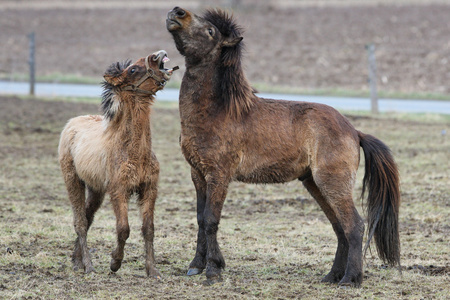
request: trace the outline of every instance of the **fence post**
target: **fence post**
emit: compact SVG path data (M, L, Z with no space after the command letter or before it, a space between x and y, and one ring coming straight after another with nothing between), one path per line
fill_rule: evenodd
M30 88L29 92L31 96L35 94L35 33L33 32L29 34L29 61L30 74L29 79L30 84Z
M378 105L378 99L376 83L377 82L376 75L376 67L375 52L375 48L374 44L369 44L365 46L368 51L369 74L369 76L368 80L370 87L371 109L372 114L376 114L379 112Z

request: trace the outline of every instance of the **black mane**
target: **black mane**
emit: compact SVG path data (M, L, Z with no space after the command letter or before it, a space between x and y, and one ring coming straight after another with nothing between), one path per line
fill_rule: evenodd
M114 102L113 96L115 95L114 89L115 87L111 84L106 81L102 81L102 86L103 90L102 94L101 111L107 121L110 121L114 116L117 111L115 108L118 108ZM131 66L131 60L127 60L123 62L118 62L111 64L105 72L105 75L109 75L115 77L119 76L130 64Z
M254 91L248 82L244 74L241 61L244 48L244 44L241 40L236 46L222 48L220 64L217 71L218 80L216 82L218 92L216 96L220 99L221 104L225 106L229 114L234 117L238 117L249 111L251 106L258 99L253 95ZM232 15L230 15L225 11L218 9L208 10L204 13L203 18L214 25L225 38L237 38L242 36L243 30L235 21Z

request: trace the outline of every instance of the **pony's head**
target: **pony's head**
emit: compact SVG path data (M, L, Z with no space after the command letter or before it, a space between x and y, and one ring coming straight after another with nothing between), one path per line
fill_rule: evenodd
M105 72L103 86L104 90L102 96L102 110L105 116L109 120L113 118L115 114L122 104L122 101L125 95L135 95L141 98L150 100L156 92L164 88L165 84L170 78L172 74L178 67L168 70L164 65L169 59L165 50L161 50L141 59L133 64L128 60L124 62L118 62L111 65Z
M241 29L235 22L232 16L229 16L224 10L207 10L202 17L196 15L186 10L176 6L173 10L169 11L166 21L166 27L173 36L176 46L180 53L186 57L187 63L196 64L207 61L215 61L222 56L223 64L229 64L233 62L229 60L240 60L242 44Z

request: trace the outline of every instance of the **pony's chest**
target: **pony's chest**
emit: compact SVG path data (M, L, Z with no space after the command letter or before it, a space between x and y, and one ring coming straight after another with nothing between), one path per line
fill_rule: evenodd
M112 164L110 165L111 169L109 173L112 174L111 182L113 185L120 184L128 187L129 188L135 187L144 182L149 182L151 173L157 162L156 158L150 149L143 149L142 151L132 152L119 152L112 156Z

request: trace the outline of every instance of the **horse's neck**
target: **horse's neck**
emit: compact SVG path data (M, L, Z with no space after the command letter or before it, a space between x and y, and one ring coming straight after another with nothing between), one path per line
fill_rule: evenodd
M214 78L215 74L215 69L210 67L205 66L201 67L202 66L190 67L188 66L184 75L183 78L180 90L179 107L180 105L180 114L182 121L186 118L191 118L198 114L196 112L204 111L215 108L214 107L213 99L215 94L214 88L215 88Z
M183 119L188 118L190 123L196 120L204 123L206 115L213 115L216 117L223 114L237 118L250 111L251 107L257 99L242 69L238 66L228 67L224 72L217 64L209 62L199 66L188 66L184 75L180 92L180 115L183 126ZM231 80L228 76L232 76Z

